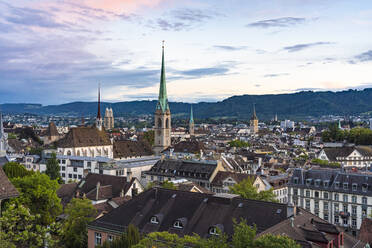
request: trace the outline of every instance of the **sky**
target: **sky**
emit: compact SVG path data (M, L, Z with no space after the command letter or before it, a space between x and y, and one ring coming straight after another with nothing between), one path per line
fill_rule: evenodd
M100 82L102 101L112 102L157 99L160 75L161 55L161 44L165 39L165 58L169 101L197 102L204 101L218 101L233 95L254 94L279 94L310 90L320 91L327 90L361 89L372 87L372 1L366 0L155 0L0 0L0 103L25 103L58 104L76 101L94 101L97 97L97 87Z

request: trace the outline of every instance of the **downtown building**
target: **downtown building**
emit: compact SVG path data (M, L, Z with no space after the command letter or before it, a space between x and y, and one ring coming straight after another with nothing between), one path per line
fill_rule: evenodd
M303 208L331 223L342 227L349 231L354 235L357 235L363 220L371 214L372 208L372 174L366 174L348 173L340 170L324 169L312 169L308 170L300 169L295 169L291 178L288 184L288 199L290 203Z

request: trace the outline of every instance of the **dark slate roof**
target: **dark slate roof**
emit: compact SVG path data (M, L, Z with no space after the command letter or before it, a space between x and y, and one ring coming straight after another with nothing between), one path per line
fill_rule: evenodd
M97 128L93 127L78 127L74 128L71 128L67 135L63 138L57 142L57 147L65 148L72 147L79 147L100 146L104 146L111 145L111 141L107 135L104 131L99 131Z
M324 247L319 244L327 244L336 238L342 231L338 229L335 225L329 223L305 210L301 208L297 208L296 213L292 219L287 219L272 227L266 230L258 235L259 237L266 234L285 235L293 239L303 247L306 248ZM345 233L344 232L344 237L345 247L352 247L359 248L364 247L365 243L359 241L353 237Z
M364 195L372 196L372 174L353 173L343 172L337 168L337 170L331 169L312 169L308 170L300 169L295 169L291 178L288 185L294 187L307 188L323 190L344 193ZM311 183L307 184L307 179L311 179ZM347 189L344 189L344 183L347 183ZM295 183L295 178L299 179L298 180L298 184ZM318 187L316 182L318 179L320 183ZM353 185L357 185L356 190L353 189ZM328 182L328 186L325 185L325 182ZM337 181L340 184L337 188ZM366 191L362 191L365 186Z
M150 145L148 145L148 143L140 141L122 140L120 141L115 141L113 145L114 157L114 158L118 158L135 157L148 156L153 154L153 152Z
M216 175L211 183L212 186L219 187L223 186L223 181L230 177L231 178L235 180L235 182L239 183L244 180L250 178L253 180L255 180L257 176L255 175L251 175L243 173L239 173L224 171L218 171Z
M100 184L99 195L99 199L107 199L117 197L119 197L122 190L124 190L124 194L128 191L130 187L133 183L135 179L134 178L128 183L126 177L108 175L89 173L86 177L79 182L77 190L80 196L84 195L88 196L94 196L91 200L96 200L97 185L98 181Z
M191 140L183 141L182 141L174 145L174 152L181 153L186 153L195 154L200 153L201 149L203 151L205 151L205 148L202 142L200 142L194 139Z
M77 186L77 183L71 183L67 184L62 184L58 190L57 191L57 196L61 199L61 203L63 206L64 207L70 202L73 197L74 197Z
M133 224L139 228L141 232L146 233L157 231L166 231L183 235L190 235L194 233L207 238L209 229L214 226L218 226L230 237L233 233L233 220L245 219L248 225L256 225L259 233L279 223L287 218L287 206L283 204L251 200L236 197L231 199L218 197L213 196L209 194L197 193L159 188L153 188L146 191L100 218L90 223L89 229L107 229L113 232L123 232L129 224ZM181 220L184 225L183 230L176 229L172 226L176 220ZM155 215L158 219L160 224L153 224L149 221Z
M325 152L327 156L330 161L337 161L336 157L346 157L350 155L354 150L356 150L363 156L368 157L372 157L372 147L368 146L344 146L345 147L340 147L324 148L324 152Z
M1 167L7 163L9 162L9 160L7 156L4 156L0 157L0 167Z
M16 197L20 194L19 193L12 183L10 182L2 168L0 166L0 200L14 198L12 197Z
M145 172L145 174L152 175L156 175L168 177L187 178L203 180L209 180L217 166L217 163L213 162L209 162L189 160L182 160L164 159L158 161L150 170Z

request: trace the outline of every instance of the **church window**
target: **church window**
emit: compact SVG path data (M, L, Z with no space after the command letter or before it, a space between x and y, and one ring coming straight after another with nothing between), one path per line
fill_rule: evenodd
M162 122L161 118L158 118L158 127L161 128L162 126Z
M169 120L170 119L166 118L166 128L169 128Z

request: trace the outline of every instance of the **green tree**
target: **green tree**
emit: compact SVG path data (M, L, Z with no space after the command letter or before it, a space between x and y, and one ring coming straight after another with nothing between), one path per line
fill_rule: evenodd
M51 158L47 160L46 169L45 173L53 180L57 180L59 181L61 180L60 173L60 167L58 161L56 157L56 155L54 152L51 154Z
M15 162L9 162L5 164L4 163L3 169L5 173L9 179L20 177L22 178L23 177L33 174L33 172L32 171L28 171L22 164Z
M19 247L23 248L30 247L30 248L43 247L43 245L47 243L52 247L53 242L49 233L50 229L49 228L38 223L39 215L33 215L30 210L22 205L11 204L2 214L2 217L0 217L0 246L1 242L6 243L11 246L1 246L2 247Z
M301 248L301 246L292 239L286 236L282 235L278 235L266 234L256 239L254 243L254 247L261 248Z
M244 141L238 140L233 140L227 143L232 147L240 147L238 148L245 147L249 147L250 145L249 143Z
M177 189L175 185L174 184L174 183L168 181L164 181L161 185L162 188L169 189L173 189L173 190Z
M14 185L18 190L20 192L20 196L16 198L10 200L11 203L21 204L29 208L33 215L40 214L39 224L48 225L54 222L56 218L62 211L62 207L59 199L56 192L60 185L55 180L51 180L46 174L35 173L31 175L21 178L16 178L10 179Z
M240 195L242 198L249 199L267 201L274 202L278 202L275 198L275 194L274 194L272 189L264 191L258 192L257 188L253 185L254 181L253 178L249 177L247 179L243 180L239 183L232 186L230 188L231 193Z
M130 224L128 227L127 231L124 233L119 237L110 242L106 240L103 244L102 246L98 247L99 248L129 248L139 243L141 239L140 238L140 234L138 230L134 225Z
M146 132L144 132L143 137L144 141L145 139L152 147L154 144L154 130L150 130Z
M254 245L254 241L256 234L256 227L251 228L251 227L247 225L245 220L241 220L238 224L234 219L234 233L232 237L232 244L234 248L246 248L253 247Z
M94 220L94 215L96 214L96 210L89 199L83 199L73 198L66 208L65 211L67 218L63 224L62 231L61 240L63 245L67 248L71 247L78 248L83 248L87 247L87 224Z

